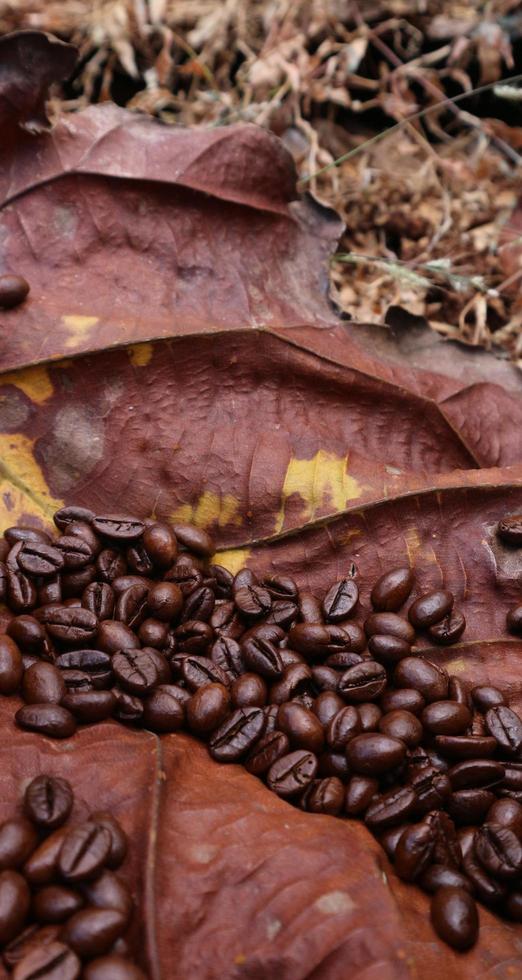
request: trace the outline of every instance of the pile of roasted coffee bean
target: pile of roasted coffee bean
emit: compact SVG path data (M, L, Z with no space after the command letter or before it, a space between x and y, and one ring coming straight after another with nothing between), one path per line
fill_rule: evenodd
M15 980L101 980L145 980L145 976L129 957L126 942L122 937L128 928L133 910L133 902L128 888L114 872L124 860L128 842L122 828L110 813L101 811L92 813L87 821L67 824L74 804L73 790L68 780L41 774L28 785L23 798L22 812L0 825L0 944L4 964Z
M84 508L66 507L55 514L59 537L24 527L8 528L0 554L3 594L8 608L0 641L0 693L20 692L26 704L15 713L19 726L57 738L72 737L78 724L94 723L111 717L165 734L183 728L208 742L209 752L218 762L241 762L280 796L306 811L361 819L381 842L401 878L433 893L432 918L437 934L457 949L468 949L478 938L476 898L514 920L522 921L522 720L506 703L501 692L491 687L467 688L414 646L419 630L431 646L455 643L463 634L466 622L448 589L422 592L409 567L392 568L372 586L372 610L362 622L355 565L320 598L298 589L292 578L276 575L260 579L246 568L233 575L210 559L214 549L208 534L194 527L112 515L97 516ZM507 517L497 530L509 547L521 544L522 517ZM510 613L508 628L520 632L520 609Z

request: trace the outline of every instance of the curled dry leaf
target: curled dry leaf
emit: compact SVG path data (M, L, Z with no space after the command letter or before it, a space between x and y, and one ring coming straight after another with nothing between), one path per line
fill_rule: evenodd
M422 586L451 588L469 623L463 640L453 648L431 651L453 674L501 687L515 704L522 704L522 643L505 633L505 610L520 592L522 557L496 539L495 524L506 511L522 509L522 450L517 387L469 380L465 368L446 375L418 369L399 349L388 359L336 318L327 300L327 261L341 227L337 217L308 199L296 199L294 166L279 141L253 126L193 131L175 130L106 105L61 120L51 134L29 138L24 132L2 149L0 231L5 262L32 282L25 305L0 316L0 517L3 529L17 520L45 522L62 502L195 522L216 534L220 562L234 570L242 565L289 574L319 595L357 562L363 618L370 584L387 564L411 563ZM14 729L12 699L0 703L5 813L26 779L43 769L70 778L85 804L114 808L133 840L130 874L143 908L146 965L153 980L209 977L335 980L346 977L432 978L441 968L450 980L490 973L507 978L522 949L519 932L481 910L481 943L463 959L441 945L430 932L425 896L396 880L384 856L361 825L294 811L239 767L221 767L209 760L205 748L184 736L155 737L106 723L58 745Z
M76 62L77 52L75 47L51 35L27 30L17 32L0 38L0 125L3 131L3 142L5 146L5 135L9 127L18 124L33 132L49 129L49 122L45 109L49 86L53 83L61 81L69 76Z

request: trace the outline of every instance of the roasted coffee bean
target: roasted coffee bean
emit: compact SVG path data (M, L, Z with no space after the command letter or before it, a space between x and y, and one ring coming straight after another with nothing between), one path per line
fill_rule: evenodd
M45 577L54 575L64 566L64 558L61 552L58 548L46 543L35 541L24 541L17 557L17 562L22 571L29 575Z
M5 695L11 695L15 693L20 686L24 672L22 655L16 643L10 636L4 635L0 635L0 694Z
M367 641L365 632L358 624L351 621L344 621L339 624L338 625L342 628L345 635L348 639L349 649L354 653L360 654L366 649Z
M183 595L186 596L203 582L203 576L199 568L195 566L193 561L188 555L181 555L174 563L172 567L165 574L165 580L174 582L180 589Z
M471 723L471 712L464 705L446 700L433 702L425 707L421 716L422 723L428 731L434 734L451 735L463 734Z
M62 699L62 706L70 712L80 724L94 724L106 720L113 714L116 704L115 694L108 690L92 690L67 693Z
M432 862L435 850L435 836L430 825L424 821L412 825L405 830L398 840L394 856L394 864L396 873L401 879L411 882L421 877Z
M333 692L337 690L339 675L340 674L330 667L320 665L312 667L312 679L314 688L319 691L329 691Z
M251 569L244 567L238 571L234 577L232 590L234 594L241 589L260 585L256 575Z
M301 808L308 812L331 815L334 816L338 815L342 810L344 801L344 787L342 782L338 777L332 776L324 778L312 780L308 785L301 796L300 803Z
M75 538L79 538L89 546L93 559L99 554L103 546L101 539L93 530L89 522L85 521L77 520L70 523L65 530L65 536Z
M26 705L18 710L15 715L16 722L22 728L55 738L69 738L76 732L76 723L72 714L64 708L56 704L43 703Z
M460 610L452 609L452 611L441 620L428 628L428 633L431 639L440 645L450 645L457 642L464 632L466 625L466 621L464 616Z
M102 650L86 648L88 649L82 649L74 650L60 654L56 659L56 664L60 669L77 670L90 675L93 677L102 673L106 673L112 671L112 658L108 653Z
M518 837L522 839L522 804L514 800L508 799L501 799L495 801L488 812L487 817L487 822L512 829L516 833Z
M243 662L248 670L254 671L270 681L276 680L282 676L283 672L283 664L277 648L269 641L254 637L241 644L241 653Z
M14 939L24 926L29 911L30 901L30 893L26 880L15 870L2 870L0 874L0 944L4 945Z
M522 871L522 842L518 836L512 829L491 823L486 823L477 829L474 838L474 852L483 868L490 874L503 880L520 880Z
M505 704L505 699L501 691L494 687L488 686L476 686L471 691L471 697L475 706L482 712L486 712L491 708L497 707Z
M107 830L110 836L110 850L105 862L106 866L111 869L118 868L125 858L128 846L127 836L120 824L110 812L102 810L94 811L91 815L91 820L101 827Z
M496 738L485 736L473 736L463 735L459 736L439 735L434 740L436 748L444 757L461 760L487 758L493 755L497 746Z
M125 551L125 555L128 567L132 571L140 575L145 576L152 575L154 568L153 563L146 549L142 538L130 544Z
M322 752L318 759L318 766L317 775L322 778L333 776L339 777L343 781L347 780L350 774L350 768L344 751L339 753L328 750Z
M226 687L218 683L211 683L201 687L195 692L187 703L186 708L187 723L190 731L201 737L206 737L218 728L224 721L230 709L230 696Z
M291 747L297 749L307 749L317 755L321 752L324 746L324 735L322 726L314 713L301 705L294 702L287 702L279 707L277 719L277 728L288 736Z
M61 942L56 941L41 945L35 946L17 964L13 973L13 980L76 980L80 977L81 969L81 962L72 950Z
M268 771L274 762L289 752L290 744L287 735L280 731L274 731L264 735L259 739L247 757L245 764L247 771L259 777Z
M169 632L169 628L168 624L153 618L146 618L140 626L138 632L138 636L142 645L160 650L164 649L168 642Z
M42 775L33 779L26 789L24 796L24 808L27 815L32 822L47 830L54 830L65 822L71 813L73 802L73 792L70 783L64 778Z
M35 617L27 615L21 615L12 619L6 631L8 635L17 646L21 650L25 653L32 653L40 656L45 655L46 642L48 645L48 639L44 628ZM0 635L0 652L1 650L2 637Z
M322 624L323 620L322 605L320 601L311 592L298 592L298 610L301 623Z
M341 697L333 691L323 691L313 700L312 709L323 726L327 727L335 715L345 707L345 703Z
M27 926L21 933L19 933L11 943L4 947L2 958L6 967L12 970L29 952L38 947L42 947L54 942L59 934L59 926L54 925L41 927L35 924Z
M358 602L359 594L358 586L352 578L345 578L334 584L328 591L323 601L322 607L324 616L327 622L334 623L351 616Z
M181 611L183 604L183 595L179 587L173 582L158 582L153 585L148 592L147 597L147 603L149 611L155 618L165 622L170 622L178 617Z
M266 640L279 647L281 643L285 642L287 638L284 631L277 625L265 622L255 624L248 630L242 634L241 641L246 642L252 639L259 639ZM296 654L296 658L300 658L300 654Z
M347 706L339 710L331 720L328 725L326 732L326 737L327 743L330 749L338 752L343 751L350 740L362 731L362 726L360 716L358 710L353 706Z
M22 686L22 693L24 700L27 704L60 704L66 692L65 682L59 669L52 664L41 661L37 661L24 671Z
M432 864L422 875L418 881L419 886L425 891L432 894L436 892L439 888L448 886L462 888L471 894L472 892L472 886L470 881L465 875L458 871L440 864Z
M101 869L108 858L111 846L111 836L107 829L90 820L69 830L65 835L58 858L58 866L60 873L65 880L73 882L87 880L95 876Z
M323 665L329 668L340 673L344 673L348 669L363 661L363 657L359 654L349 651L341 651L328 656ZM339 676L336 681L339 682Z
M390 861L394 862L398 842L406 829L412 825L403 823L391 828L379 835L379 842L386 853Z
M269 701L273 704L278 705L302 695L308 693L312 690L312 672L308 665L300 663L295 663L284 669L281 679L272 684L269 694Z
M129 891L125 884L110 870L106 869L93 881L83 882L79 884L82 896L90 906L97 908L108 908L117 910L128 922L132 912L132 899Z
M270 789L283 798L291 798L303 790L314 779L317 772L317 758L312 752L300 749L283 756L273 763L267 774L267 783Z
M255 620L267 616L271 610L272 601L270 593L265 589L257 585L247 585L236 590L234 594L235 605L242 616L249 621Z
M37 590L34 581L23 572L15 561L17 555L24 545L21 541L11 549L7 561L8 562L5 575L7 600L10 609L19 614L20 613L28 612L35 607L37 599ZM12 557L12 565L8 564Z
M145 528L141 542L153 565L160 570L165 570L171 567L177 555L177 543L175 535L172 529L167 524L160 522L155 522Z
M376 698L384 691L387 681L385 668L375 661L366 660L348 669L340 678L337 690L345 700L357 703Z
M423 728L421 722L411 712L399 709L386 713L380 718L378 726L380 732L389 736L399 738L409 747L413 747L420 744L423 734Z
M464 951L472 947L477 942L479 927L479 923L477 909L474 900L467 890L459 887L442 886L434 895L431 904L431 920L434 930L441 939L452 947L460 951Z
M388 636L375 634L369 638L368 648L375 660L388 666L393 666L405 657L411 656L411 646L405 641L394 636Z
M447 590L436 590L420 596L420 597L413 602L408 611L409 620L416 629L425 629L443 620L452 610L454 601L454 597L452 593Z
M95 615L90 610L76 607L68 607L63 606L47 606L37 611L38 619L44 624L51 635L62 642L77 644L90 639L96 634L98 623Z
M325 656L329 652L330 635L327 627L320 624L303 623L299 623L289 631L288 638L290 646L305 656L307 660L316 658L320 656Z
M61 674L64 681L67 693L77 691L86 691L94 689L93 677L79 670L62 670Z
M61 885L49 885L37 892L32 902L33 913L38 921L44 923L60 923L79 910L84 904L82 896L72 889Z
M62 571L60 577L60 581L63 600L63 604L66 604L65 600L73 598L77 598L78 602L74 605L81 606L81 597L86 588L96 580L97 573L94 565L88 565L81 569L69 572Z
M505 762L505 772L502 787L507 791L522 792L522 763L518 763L511 761Z
M59 509L54 515L53 519L58 529L63 531L67 529L72 522L78 521L90 524L95 516L93 512L87 508L79 506L66 506Z
M380 734L365 733L356 736L348 742L346 749L348 762L354 772L360 775L379 776L395 768L403 762L406 754L406 744L400 740Z
M423 822L431 828L434 838L435 844L433 862L456 868L461 867L462 857L461 848L453 820L442 810L433 810L428 813Z
M124 591L119 593L114 604L114 619L123 622L133 630L137 630L146 618L149 612L148 599L149 590L147 584L135 584Z
M350 780L346 789L345 804L345 811L350 816L361 816L365 813L373 799L377 794L379 785L377 780L371 777L353 776Z
M190 655L184 658L182 668L182 676L187 686L191 691L195 691L200 687L212 683L218 683L228 688L229 682L229 678L226 672L209 658L201 656L194 656Z
M219 637L212 645L210 656L213 661L232 678L237 678L243 673L244 669L240 646L234 639L226 637Z
M290 599L297 602L298 592L297 586L294 579L286 576L276 575L265 577L262 583L263 587L267 589L274 600L286 600Z
M504 767L502 763L489 759L471 759L456 764L449 769L448 774L453 790L484 787L491 787L499 783L504 778Z
M136 518L123 515L114 515L99 515L93 518L91 522L93 528L97 533L107 537L121 541L135 540L141 536L145 529L144 522Z
M522 922L522 889L514 891L509 894L506 899L504 910L508 917L517 922Z
M253 707L237 709L213 734L209 742L211 756L218 762L236 762L250 750L258 739L263 735L266 724L266 718L262 709Z
M296 623L298 614L297 606L294 602L282 600L273 600L270 612L265 621L270 624L275 624L285 629L290 629Z
M402 688L397 690L388 690L383 693L380 700L380 705L384 713L396 710L405 710L419 717L425 705L425 700L420 692L412 688Z
M246 673L234 681L230 690L233 705L237 708L251 706L263 707L267 702L268 692L266 683L261 676L255 673Z
M114 654L111 664L114 675L120 685L130 693L142 697L149 693L158 682L158 673L154 661L145 650L126 649Z
M382 611L397 611L404 603L408 597L413 586L414 576L409 566L399 566L382 575L375 584L371 593L371 601L375 610Z
M8 544L12 546L19 543L28 542L39 542L49 544L51 543L51 538L49 534L43 530L38 528L20 525L16 525L8 528L4 532L4 537ZM9 553L14 563L19 552L19 548L14 554L11 549Z
M83 980L146 980L145 974L141 970L133 961L124 956L112 953L109 955L100 957L90 961L85 967L82 974Z
M473 788L454 791L445 802L449 813L454 821L461 825L480 822L484 818L495 799L494 793L484 788Z
M182 727L184 720L184 711L182 703L170 690L170 685L166 684L157 685L144 702L143 722L145 726L156 732L161 733L173 732Z
M450 676L448 688L448 699L469 707L469 699L466 687L464 685L460 679L454 676Z
M376 704L370 703L362 703L358 705L358 711L361 722L362 732L372 732L377 731L380 719L382 716L382 711Z
M126 922L121 913L114 909L83 909L74 914L66 923L62 931L62 938L81 958L89 958L101 955L109 951L115 941L125 930Z
M276 704L271 704L266 706L262 709L264 714L266 723L265 730L265 734L271 733L276 730L276 725L278 708Z
M32 824L24 817L9 819L0 825L0 872L9 869L19 869L38 845L38 837Z
M42 886L54 881L58 873L58 860L62 845L68 832L66 825L51 833L39 846L32 848L30 854L23 867L23 874L30 884L34 886ZM35 844L37 839L35 834Z
M59 537L55 543L55 547L61 553L63 566L69 570L76 570L81 568L94 561L96 554L96 547L93 547L90 542L85 540L83 537L67 534Z
M499 536L505 543L516 546L522 545L522 515L519 514L505 516L499 523L497 527L497 532Z
M147 586L149 590L156 584L163 584L161 583L155 583L149 578L145 576L134 574L125 574L114 579L110 586L116 596L125 591L132 586L137 585Z
M511 709L503 704L488 710L486 714L486 723L487 729L491 736L495 738L498 744L502 750L511 756L517 757L520 753L522 749L522 719Z
M447 775L428 765L413 775L409 780L411 787L415 793L416 800L413 811L413 816L420 817L435 809L439 809L444 806L451 793L451 784Z
M419 657L407 657L400 661L394 671L393 680L395 687L401 687L414 688L420 692L427 702L439 701L447 697L449 678L444 668Z
M186 598L181 617L181 622L185 622L188 620L196 620L204 622L208 622L212 614L215 603L215 597L212 589L202 586L193 590Z
M139 648L140 644L138 639L131 629L121 622L114 620L106 620L99 623L97 635L97 646L101 650L109 654L113 654L118 652L123 649Z
M217 597L223 599L231 599L233 595L233 585L234 577L227 569L220 565L212 563L209 567L209 572L214 582L214 590Z
M24 302L28 295L30 290L30 285L24 277L17 274L9 273L4 273L0 278L0 308L7 309L13 308Z
M463 858L463 871L470 880L472 884L474 892L481 901L490 906L496 906L506 898L507 889L505 885L488 874L484 869L476 857L474 848L475 828L464 828L459 835Z
M374 635L394 636L411 645L414 641L415 637L415 632L408 620L392 612L378 612L369 614L364 623L365 634L369 638Z
M127 568L127 564L121 553L111 548L106 548L99 553L96 559L96 567L97 577L110 584L116 579L126 574Z
M214 631L220 636L229 636L233 638L242 636L244 632L244 624L240 619L236 612L236 608L233 601L220 601L215 606L209 620L209 624Z
M364 815L364 823L375 833L379 833L390 827L404 822L413 811L416 797L414 791L409 787L393 789L379 797L374 798L370 803Z
M172 529L178 542L184 547L195 554L204 557L210 557L215 551L215 545L213 540L209 534L201 528L176 522L172 524Z
M207 650L213 639L213 632L208 624L195 620L186 622L175 629L174 634L178 651L194 654L202 653ZM221 682L220 677L217 681Z

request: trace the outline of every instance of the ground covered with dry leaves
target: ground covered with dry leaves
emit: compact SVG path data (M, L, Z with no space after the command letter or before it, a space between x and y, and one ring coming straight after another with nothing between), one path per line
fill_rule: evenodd
M341 213L347 225L331 270L334 297L341 309L355 321L409 320L397 307L424 318L444 336L484 346L522 365L522 207L519 202L522 153L522 82L506 85L506 80L522 70L522 13L519 0L358 0L0 0L0 32L30 27L49 31L80 46L79 67L59 97L72 112L90 102L112 101L158 117L168 125L220 126L241 121L257 122L278 134L294 157L303 185ZM419 120L413 118L422 110L486 84L491 89L434 109ZM347 152L350 158L316 177L311 176ZM376 143L362 145L398 123L402 124Z

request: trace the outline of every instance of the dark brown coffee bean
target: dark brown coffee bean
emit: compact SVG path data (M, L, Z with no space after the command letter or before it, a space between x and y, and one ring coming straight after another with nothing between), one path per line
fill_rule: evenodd
M174 522L172 525L172 529L179 543L192 552L203 557L210 557L215 551L215 545L213 540L207 532L200 528L191 525Z
M230 709L230 694L224 685L216 683L210 683L199 688L191 697L186 706L187 723L191 732L201 737L206 737L218 728L224 721Z
M282 676L283 672L283 666L281 658L277 649L270 641L261 639L255 637L241 644L241 653L243 662L247 669L257 673L268 680L276 680Z
M327 778L333 776L337 777L344 781L347 780L350 774L350 768L345 753L341 752L339 753L328 750L322 752L318 759L318 764L317 775L322 778Z
M504 912L508 917L517 922L522 922L522 889L511 892L507 897L504 908Z
M364 625L366 636L369 638L374 635L394 636L411 645L414 641L415 637L415 632L408 620L392 612L376 612L369 615L366 619Z
M517 757L522 750L522 720L515 711L504 705L502 705L489 709L486 714L486 723L487 729L491 736L495 738L498 744L504 752L511 756Z
M61 885L49 885L38 891L33 898L33 913L38 921L44 923L60 923L79 910L84 904L82 896L72 889Z
M184 658L182 668L182 676L187 686L191 691L195 691L200 687L212 683L217 683L227 687L229 686L229 677L220 667L209 658L201 656L194 656L190 655Z
M45 946L55 941L60 932L59 927L57 925L40 927L36 923L28 926L11 941L4 949L2 954L2 958L6 967L13 970L22 959L31 951L37 947Z
M19 543L28 542L38 542L50 544L52 539L49 534L42 529L38 528L21 525L17 525L8 528L3 532L5 540L12 546ZM13 561L18 553L19 548L16 553L9 552Z
M380 734L365 733L356 736L347 743L346 753L348 762L355 773L362 775L379 776L395 768L403 762L406 754L406 744L400 740Z
M379 721L378 730L388 736L399 738L409 747L413 747L421 743L423 732L422 724L417 717L411 712L399 709L384 714Z
M168 642L169 632L169 628L168 624L153 618L146 618L140 626L138 632L138 636L141 643L145 646L160 650L164 649Z
M519 546L522 544L522 515L519 514L505 516L499 523L497 527L497 532L500 538L506 543L510 545Z
M63 605L67 604L65 600L72 598L77 598L78 602L74 603L75 606L81 606L81 597L86 588L96 580L97 576L97 572L94 565L88 565L81 569L69 572L62 571L60 577L60 581L63 600Z
M30 893L27 883L22 875L13 870L2 870L0 874L0 944L4 945L14 939L22 929L28 915L30 903Z
M428 731L434 734L451 735L463 734L471 723L471 713L468 708L461 704L446 700L433 702L425 707L421 716L422 723Z
M522 635L522 604L521 604L509 610L506 619L506 623L508 631L516 635Z
M381 664L371 660L366 660L348 669L340 678L337 690L345 700L357 703L377 698L384 691L387 681L385 668Z
M135 584L124 591L119 593L116 599L114 607L114 619L122 622L133 630L137 630L147 616L149 611L148 602L148 594L149 590L147 584Z
M114 654L111 663L115 678L126 691L137 696L145 696L158 684L158 673L154 661L145 650L127 649Z
M453 790L484 787L490 788L502 781L504 774L504 767L502 763L489 759L471 759L456 764L449 769L448 774Z
M339 678L339 673L332 668L320 665L312 667L312 679L314 688L319 691L327 691L336 692Z
M494 793L484 788L472 788L468 789L463 789L452 792L446 802L447 810L454 821L461 825L473 823L477 823L484 819L488 811L495 799Z
M45 703L60 704L66 692L65 683L59 669L52 664L41 661L37 661L25 671L22 686L22 695L26 704L41 704Z
M131 916L133 905L132 898L128 889L121 879L110 870L105 869L94 881L84 882L79 885L82 895L88 904L97 908L108 908L117 910L128 922Z
M127 853L128 845L127 836L120 824L110 812L102 810L92 812L90 819L101 827L107 830L110 836L110 850L105 862L106 866L111 869L115 869L119 867L124 860Z
M62 939L82 958L89 958L101 955L109 951L116 939L124 933L127 924L121 913L114 909L83 909L72 916L65 925L62 931Z
M154 569L153 563L141 538L131 544L126 548L125 555L128 567L132 571L143 576L148 576L152 574Z
M379 611L397 611L407 599L413 586L414 576L409 566L399 566L382 575L375 584L371 593L371 601L374 608Z
M314 779L306 788L300 799L300 805L302 809L308 812L323 814L328 814L334 816L338 815L342 811L344 800L344 787L342 781L337 777L332 776L320 779Z
M229 636L234 638L242 636L244 632L244 624L240 619L236 612L236 608L233 601L223 601L219 600L216 604L209 620L209 624L213 630L221 636Z
M363 733L377 731L380 719L382 716L382 711L376 704L370 703L363 703L358 705L358 711L361 723Z
M276 730L276 724L278 707L274 704L269 704L262 709L266 720L265 734L271 733Z
M18 710L15 715L15 720L21 728L55 738L70 738L76 732L76 723L71 713L64 708L56 704L43 703L26 705Z
M92 561L99 554L102 549L103 545L101 538L94 532L89 522L85 521L77 520L70 523L65 530L65 536L80 539L88 545L92 556Z
M161 570L169 569L172 565L177 555L177 543L175 535L169 525L161 522L155 522L145 528L141 542L153 566Z
M344 620L338 624L347 638L349 648L352 652L361 654L366 649L367 641L366 635L361 626L352 621Z
M298 592L298 606L299 618L303 623L322 624L323 620L322 605L319 599L309 592Z
M214 582L213 588L217 598L224 599L231 599L233 595L233 588L234 576L226 569L222 566L217 564L211 564L209 567L209 572Z
M397 843L394 858L395 871L401 879L411 882L421 877L433 860L435 848L435 837L431 826L424 822L411 825L404 831Z
M312 709L323 726L327 727L335 715L346 706L343 700L336 692L327 690L329 691L322 691L313 701Z
M488 686L476 686L471 691L471 697L475 706L482 712L486 712L491 708L497 707L505 704L505 699L501 691L494 687Z
M452 593L447 590L436 590L420 596L420 597L413 602L408 611L409 620L416 629L425 629L443 620L452 610L454 601L454 597Z
M174 631L174 635L176 642L178 651L196 655L205 652L213 641L213 632L208 624L195 620L181 624ZM211 678L216 681L221 682L221 678Z
M134 540L140 537L143 533L145 529L144 522L139 519L122 515L99 515L94 517L91 523L93 528L98 534L121 541Z
M56 658L56 666L62 670L77 670L87 674L94 678L102 674L108 674L109 676L112 669L112 661L111 656L106 652L101 650L88 648L69 651L61 654Z
M240 646L234 639L226 637L219 637L212 645L210 656L213 661L233 679L238 677L244 672L244 666L241 653Z
M49 606L37 611L37 618L44 624L51 635L62 642L76 644L91 639L96 633L98 625L96 617L90 610L76 607L68 607L63 606Z
M111 548L106 548L101 551L97 557L96 564L97 577L103 581L110 584L116 579L126 574L127 568L127 564L121 553Z
M472 947L477 941L479 929L478 913L475 902L469 892L463 888L443 886L434 894L431 904L431 920L434 930L441 939L452 947L460 951L464 951Z
M490 874L503 880L520 880L522 871L522 843L518 836L512 829L494 824L486 823L477 829L474 839L474 848L475 854L483 868Z
M264 732L266 724L266 718L262 709L253 707L237 709L213 734L209 742L211 756L218 762L236 762L250 750Z
M282 731L273 731L259 739L247 757L245 764L247 771L259 777L265 774L273 764L277 760L289 752L290 745L288 737Z
M233 705L237 708L251 706L263 707L267 703L268 693L266 682L258 674L252 673L246 673L234 681L231 687L231 696Z
M70 783L64 778L42 775L33 779L26 789L24 796L24 808L27 815L32 822L48 830L53 830L65 823L71 812L73 804L73 792Z
M379 787L378 780L369 777L357 776L353 776L350 780L346 789L345 804L345 812L350 816L362 816L366 811L371 802L376 795Z
M422 875L418 881L419 886L425 891L432 894L436 892L440 887L458 887L472 894L472 886L470 881L465 875L458 871L440 864L432 864Z
M92 546L90 542L79 536L74 536L70 534L65 534L58 538L55 544L56 549L61 553L63 566L69 570L75 570L80 569L90 563L94 562L97 553L96 548Z
M363 657L359 654L349 651L340 651L327 657L324 663L324 666L339 673L343 673L348 669L363 661ZM339 680L339 675L337 678L337 684Z
M253 571L248 568L244 567L238 571L234 577L232 590L234 595L238 591L243 588L255 586L259 585L259 580Z
M409 787L394 789L373 799L370 803L364 815L364 823L375 833L379 833L390 827L404 822L412 812L415 802L415 792Z
M80 521L90 525L95 515L91 510L80 506L65 506L55 512L53 519L58 529L63 531L67 529L72 522Z
M294 602L281 600L273 600L270 612L265 621L269 624L274 624L278 625L284 629L290 629L296 623L298 614L297 606Z
M7 629L7 634L20 650L26 653L34 654L40 656L45 656L47 647L49 642L44 628L35 617L27 615L21 615L12 619ZM0 635L0 651L1 649L2 638Z
M454 609L441 620L428 628L428 633L431 639L440 645L450 645L457 642L464 632L466 625L466 621L464 616L460 610Z
M97 637L97 648L110 654L116 653L123 649L139 648L140 644L138 639L131 629L121 622L114 620L106 620L99 623Z
M488 823L506 827L514 831L518 837L522 839L522 804L512 799L501 799L495 801L488 812L487 819Z
M111 846L111 836L107 829L90 820L69 830L65 836L60 851L58 859L58 866L61 874L65 880L73 882L87 880L95 876L101 869L108 858Z
M333 651L329 651L330 635L327 627L319 624L299 623L289 631L288 638L290 646L305 656L307 660L315 658Z
M38 845L38 837L32 824L26 818L21 817L7 820L0 825L0 871L20 868Z
M10 695L15 693L19 689L22 679L24 673L22 655L15 641L9 636L4 634L0 636L0 694L5 695Z
M384 692L380 700L380 705L384 713L396 710L405 710L417 716L421 714L425 704L425 700L420 692L411 688L403 688L396 690L389 690Z
M240 614L246 619L250 621L259 619L268 615L271 608L272 601L269 591L257 585L247 585L235 591L234 596L235 604Z
M64 566L64 559L60 550L52 545L41 542L29 541L24 541L17 557L17 562L22 571L29 575L45 577L54 575Z
M199 568L194 564L194 560L189 555L181 555L174 563L172 567L165 574L165 580L174 582L180 589L183 595L186 596L203 582L203 576Z
M308 665L300 663L295 663L286 668L281 679L272 684L269 694L269 698L270 702L277 705L293 699L302 695L308 693L312 690L312 673Z
M116 705L115 695L110 690L92 690L67 693L62 699L62 706L72 713L78 722L82 724L94 724L106 720L112 716Z
M432 810L442 808L451 794L451 784L447 775L428 765L411 776L409 781L416 798L414 807L412 812L415 817L422 817Z
M496 906L506 898L507 888L504 884L490 876L484 869L476 857L474 848L475 828L465 828L460 833L459 837L461 845L463 858L463 871L472 883L473 889L478 898L487 905Z
M23 874L32 886L39 886L51 883L56 877L58 873L58 858L63 842L68 831L67 827L63 826L52 833L38 846L33 849L23 867ZM37 839L35 834L36 844Z
M312 711L294 702L287 702L279 707L277 719L277 728L288 736L291 747L297 749L306 749L318 755L324 747L324 735L322 726L318 719Z
M73 951L61 942L55 941L43 945L39 945L29 950L16 966L13 973L13 980L76 980L80 977L81 969L80 961Z
M192 591L186 598L181 617L181 622L185 622L189 620L197 620L203 622L208 622L212 614L215 603L215 597L212 589L204 586L200 586Z
M434 740L437 751L441 753L445 758L461 760L487 758L493 755L497 746L496 738L483 736L473 736L463 735L459 736L437 735Z
M434 862L457 868L461 867L462 857L461 848L453 820L442 810L429 811L423 822L430 827L435 843L433 858Z
M36 606L37 596L37 590L34 581L22 571L18 564L18 557L24 545L24 541L18 541L10 550L6 559L5 580L5 590L9 608L16 613L28 612Z
M184 718L184 711L183 706L177 697L170 692L168 683L157 686L147 698L144 703L143 724L155 732L161 733L174 732L183 726Z
M394 671L393 682L396 687L414 688L420 692L427 702L440 701L447 697L449 676L444 668L419 657L407 657L400 661Z
M0 276L0 308L7 309L13 308L24 302L28 295L30 290L30 285L24 277L17 274L10 273L6 273Z
M375 634L369 638L368 648L375 660L388 666L393 666L405 657L411 656L411 646L405 641L394 636L388 636Z
M312 752L301 749L290 753L280 758L271 766L267 776L267 783L270 789L283 798L290 798L298 794L314 779L317 772L317 758Z
M353 579L349 578L345 578L334 584L329 590L324 598L322 606L324 615L327 622L334 623L351 616L358 602L359 592L357 585Z
M326 732L326 737L327 743L330 749L337 752L343 751L350 740L362 731L361 719L358 710L353 706L347 706L339 710L331 720L328 725Z
M179 587L173 582L160 582L154 584L148 593L147 598L148 609L156 619L166 622L170 622L178 617L181 611L183 604L183 596Z

